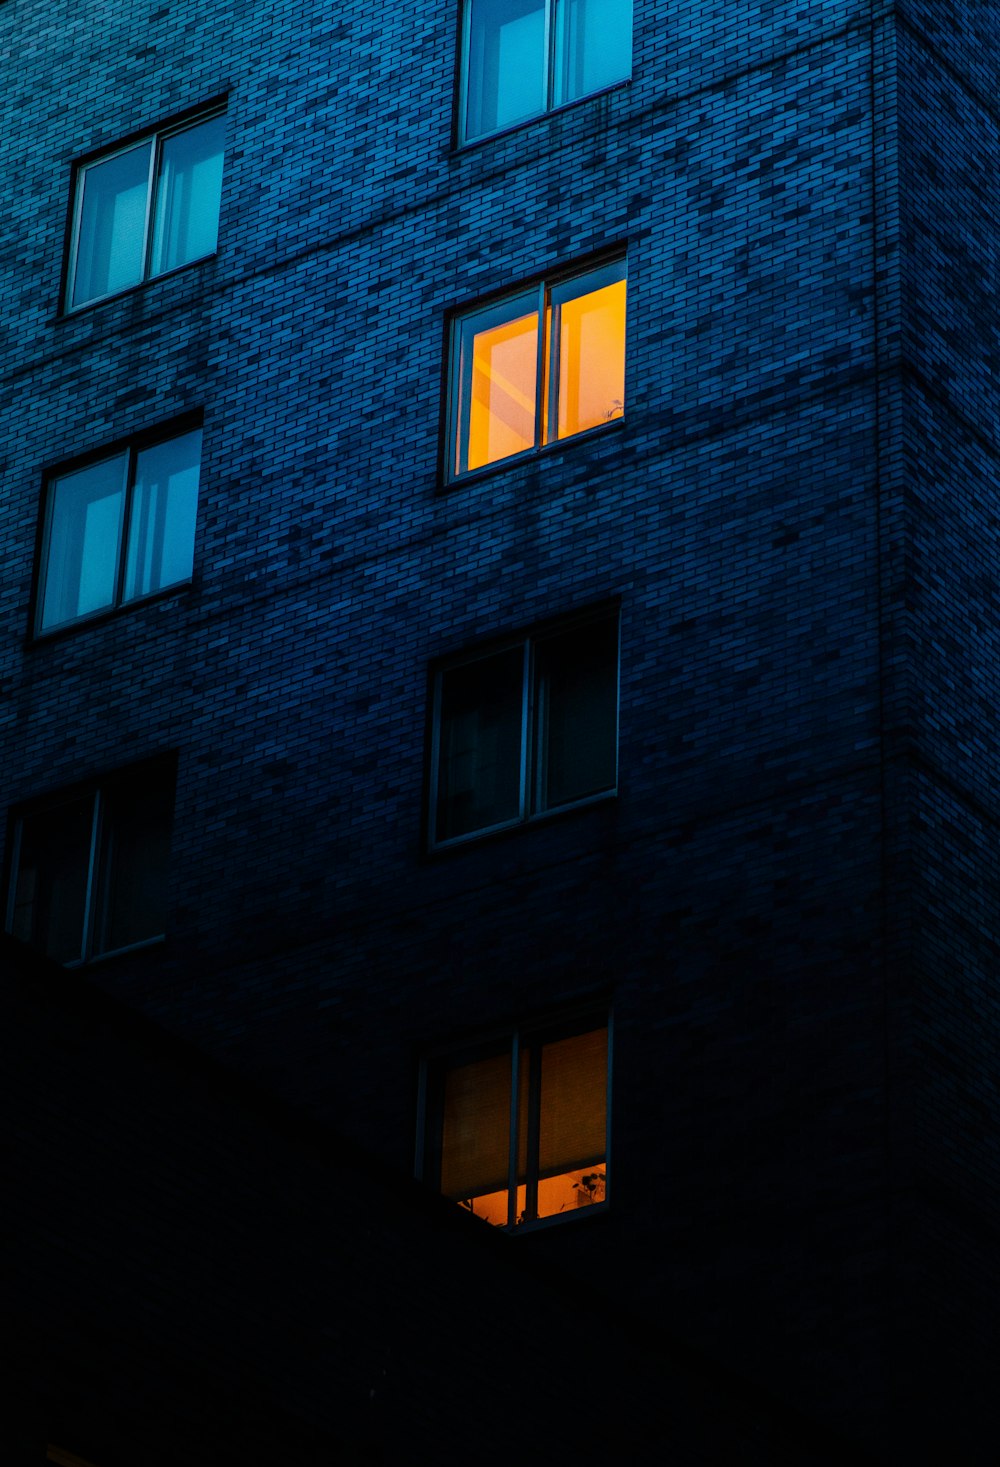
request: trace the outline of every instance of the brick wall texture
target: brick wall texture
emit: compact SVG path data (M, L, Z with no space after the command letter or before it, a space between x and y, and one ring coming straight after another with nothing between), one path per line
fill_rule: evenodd
M654 1324L736 1376L884 1460L994 1461L1000 1105L997 1089L997 549L996 77L1000 27L989 6L897 0L636 0L632 82L492 139L453 146L458 2L11 0L0 6L0 454L0 822L20 803L163 751L178 756L167 940L94 966L87 980L342 1137L400 1179L412 1174L419 1057L430 1047L592 998L613 1008L612 1201L602 1221L496 1242ZM612 598L621 604L620 778L616 798L431 856L425 838L428 670L436 658ZM449 312L617 247L628 254L626 409L621 423L444 488L441 445ZM205 415L194 577L191 586L42 641L29 634L44 469L194 409ZM73 316L59 315L73 161L225 95L227 135L219 247L215 257Z

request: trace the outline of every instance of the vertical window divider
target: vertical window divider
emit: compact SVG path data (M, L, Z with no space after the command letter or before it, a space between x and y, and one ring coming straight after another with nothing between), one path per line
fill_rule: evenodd
M526 639L523 644L522 681L521 752L519 818L523 820L534 810L534 796L532 776L533 744L532 732L533 722L533 701L532 684L534 659L531 639Z
M542 1044L536 1039L530 1046L528 1053L528 1111L527 1124L525 1220L535 1220L538 1215L538 1193L540 1149L541 1077Z
M155 137L153 146L150 150L150 169L147 182L146 207L144 224L143 279L147 281L150 277L155 219L155 201L156 183L158 177L164 137L163 133L158 133Z
M521 1059L519 1034L515 1030L511 1046L511 1097L509 1143L507 1227L513 1229L517 1223L518 1160L520 1124L519 1112L520 1104L520 1071Z
M545 74L544 105L545 111L550 111L554 104L555 90L554 24L554 0L545 0L545 12L543 25L544 35Z
M545 416L545 407L547 383L548 352L546 343L547 333L546 308L548 292L544 281L539 283L537 311L538 324L537 331L535 431L535 447L545 442L548 430L548 426Z
M138 451L134 444L129 446L126 481L124 488L124 497L116 578L114 606L118 607L124 603L125 582L133 505L133 497Z
M97 878L97 870L100 829L103 813L100 787L94 793L90 846L84 908L84 916L80 956L85 962L92 952L94 921L93 902L95 885Z

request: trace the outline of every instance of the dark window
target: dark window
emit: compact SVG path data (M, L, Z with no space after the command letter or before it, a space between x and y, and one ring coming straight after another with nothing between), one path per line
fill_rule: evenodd
M76 173L66 301L67 312L99 301L210 254L216 250L222 181L225 114L214 111L107 153L79 167Z
M453 478L520 453L583 433L620 418L624 411L626 297L626 261L622 258L571 276L542 283L456 317L452 322L447 477Z
M426 1172L442 1193L496 1226L512 1227L538 1219L569 1215L607 1200L608 1025L591 1021L570 1026L519 1031L493 1044L430 1062L427 1067Z
M627 79L632 71L632 0L466 0L463 9L463 56L459 135L463 142L508 128Z
M173 769L159 761L111 776L90 788L25 807L13 820L13 852L7 914L7 931L59 962L76 963L161 937L165 929L168 862L174 791Z
M444 664L434 678L434 729L431 792L431 845L438 845L502 827L614 791L617 771L618 615L601 614L528 635L500 650Z
M48 632L189 580L192 574L202 435L198 427L180 434L130 445L104 458L50 476L45 494L36 632Z

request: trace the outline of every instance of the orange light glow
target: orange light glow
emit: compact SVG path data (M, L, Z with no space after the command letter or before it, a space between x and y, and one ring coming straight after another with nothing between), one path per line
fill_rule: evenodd
M471 470L535 446L535 425L538 315L534 312L478 333L474 336L467 466Z
M559 307L558 378L558 438L564 438L590 429L621 416L624 409L625 320L626 281L620 280L600 289L566 301Z

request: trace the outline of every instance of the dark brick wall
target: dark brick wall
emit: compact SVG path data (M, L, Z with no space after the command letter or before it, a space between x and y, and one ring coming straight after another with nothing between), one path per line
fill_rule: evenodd
M989 253L977 198L990 138L980 51L922 7L855 3L637 2L633 83L457 153L450 149L457 5L391 4L136 7L16 1L0 9L5 101L0 176L19 179L0 215L0 379L9 413L0 501L0 808L166 748L179 752L169 934L164 947L95 966L94 981L301 1105L400 1172L411 1167L422 1048L589 996L614 1003L614 1204L603 1227L554 1229L516 1242L524 1255L562 1262L745 1375L864 1440L904 1429L893 1415L892 1247L905 1227L915 1158L936 1133L912 1024L938 1021L909 979L919 920L910 756L990 706L971 651L958 704L942 686L971 645L957 579L972 541L985 626L991 580L982 518L951 529L929 457L985 486L980 438L958 439L912 383L987 427L990 358L960 342L990 335L987 285L964 295L960 260ZM439 655L614 596L621 602L621 775L618 799L428 859L422 837L428 663ZM615 245L628 247L627 409L623 425L440 492L443 347L448 310ZM205 453L192 589L26 647L42 468L192 408L204 409ZM65 321L56 318L72 159L225 92L230 100L219 256ZM927 1259L915 1241L895 1274L902 1300ZM941 524L955 575L931 583ZM958 619L942 643L937 596ZM954 196L964 252L949 248ZM954 81L971 55L978 91Z

